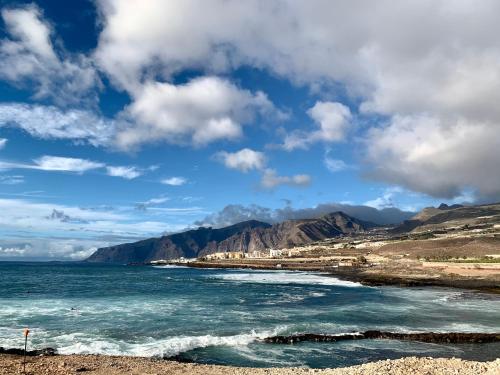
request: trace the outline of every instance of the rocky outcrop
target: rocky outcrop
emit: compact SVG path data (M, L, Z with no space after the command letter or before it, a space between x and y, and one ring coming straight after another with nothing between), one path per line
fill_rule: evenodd
M265 338L262 342L277 344L292 344L305 341L314 342L333 342L350 340L373 339L387 339L409 341L416 341L432 343L451 343L455 344L474 343L485 343L500 342L500 333L436 333L432 332L416 333L403 333L387 332L374 330L359 333L326 335L320 334L301 334L286 336L276 336Z
M43 348L45 349L40 349L28 351L26 351L26 356L52 356L57 354L57 353L56 349L50 348ZM12 348L8 348L8 349L1 347L0 348L0 354L20 355L24 355L24 349Z
M149 239L133 243L114 246L99 249L86 260L90 262L135 263L142 263L160 259L170 259L182 257L193 258L216 252L233 252L237 251L248 252L270 248L290 248L342 235L361 233L377 225L350 217L342 212L335 212L316 219L298 220L292 220L273 225L257 221L249 221L218 229L208 228L201 228L158 238Z

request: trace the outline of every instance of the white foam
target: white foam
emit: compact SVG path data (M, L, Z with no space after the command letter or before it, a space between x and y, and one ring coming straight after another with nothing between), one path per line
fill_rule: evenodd
M178 336L160 340L151 339L145 342L133 343L129 343L117 340L113 341L96 339L92 337L74 337L75 342L66 346L62 346L58 347L58 352L62 354L92 354L123 355L127 356L166 357L172 356L195 349L213 346L220 346L243 347L257 340L276 335L283 331L286 327L279 327L274 330L258 332L252 331L250 333L228 336L215 336L211 335L193 336Z
M209 278L221 279L227 281L252 283L271 284L295 284L318 285L334 286L353 287L358 287L362 286L360 283L342 280L332 277L320 274L316 274L305 272L270 271L266 272L253 272L223 273L209 276Z
M166 265L160 265L152 266L153 268L164 269L180 269L191 268L187 266L179 265L168 264Z

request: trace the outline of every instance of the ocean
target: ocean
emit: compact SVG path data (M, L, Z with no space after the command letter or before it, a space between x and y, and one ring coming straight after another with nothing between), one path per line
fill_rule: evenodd
M381 359L394 359L409 355L489 360L496 358L500 352L500 344L436 344L387 340L364 340L333 343L301 343L293 345L266 344L258 340L269 336L299 333L345 333L375 329L400 332L500 332L500 296L443 288L369 287L318 274L303 272L200 269L168 266L162 267L75 264L67 263L28 263L0 262L0 346L11 348L23 346L23 328L30 327L29 349L53 347L63 354L78 353L141 356L176 356L180 359L202 363L263 367L280 366L297 366L317 368L348 366Z

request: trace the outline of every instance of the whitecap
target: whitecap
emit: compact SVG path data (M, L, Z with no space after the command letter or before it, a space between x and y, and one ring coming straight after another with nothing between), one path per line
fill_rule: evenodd
M249 272L227 273L223 273L207 276L211 279L218 279L226 281L246 283L275 284L294 284L317 285L352 287L358 287L362 286L360 283L342 280L328 275L305 272L285 272L270 271L266 272Z
M282 326L270 331L265 331L259 332L253 331L247 333L229 336L215 336L211 335L191 336L177 336L160 340L154 339L150 339L144 342L132 343L116 340L109 340L97 339L94 337L74 337L78 341L65 346L59 346L57 351L61 354L98 354L153 357L168 357L192 350L205 347L218 346L243 347L257 340L276 335L283 331L287 328Z

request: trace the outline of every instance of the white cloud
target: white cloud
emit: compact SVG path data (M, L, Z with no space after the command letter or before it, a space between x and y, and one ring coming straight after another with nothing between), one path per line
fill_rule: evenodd
M387 0L378 1L376 11L361 1L341 2L322 0L304 2L214 1L209 2L152 0L140 5L126 0L100 0L98 4L103 16L103 28L96 53L101 68L111 76L116 83L130 92L137 91L147 77L158 76L168 81L174 73L187 69L201 70L209 74L230 72L239 66L249 65L313 87L319 86L327 90L341 86L355 103L360 103L361 114L377 119L387 116L390 124L380 127L376 121L367 121L367 128L375 128L366 135L369 146L368 158L380 178L435 195L451 197L465 188L474 188L481 194L499 196L497 176L500 153L496 152L500 121L500 44L498 40L499 23L495 16L500 13L500 2L487 0L482 2L445 0L438 3L428 0L407 2L403 5ZM343 124L319 110L309 113L320 127L312 138L301 138L305 133L291 133L284 143L286 148L306 148L314 141L332 142L344 139L347 129ZM396 133L401 141L411 134L419 137L431 157L413 155L412 148L389 140ZM474 140L473 145L463 144L472 157L464 161L464 153L457 155L464 134ZM418 127L412 130L399 124L403 117ZM392 168L382 154L387 155L397 163ZM434 144L431 135L437 136L444 142L440 145ZM421 119L426 117L432 125L423 125ZM466 162L462 171L457 165ZM425 17L426 25L422 28L421 21ZM416 166L416 174L408 173ZM416 145L412 138L408 145Z
M291 176L279 176L274 169L265 169L261 179L261 187L268 189L273 189L281 185L297 186L302 187L310 185L311 181L311 177L306 174L299 174Z
M64 258L81 259L89 255L97 247L106 246L115 243L156 236L166 231L172 231L184 228L187 224L167 225L164 220L152 221L136 215L140 212L133 209L120 208L116 209L110 208L91 209L57 204L31 201L19 199L0 199L0 228L2 228L2 237L0 241L0 247L11 250L0 252L0 256L7 257L13 257L19 254L29 257L59 259ZM204 213L200 208L194 209L190 207L190 211L183 212L175 211L163 213L171 218L181 215L190 215Z
M43 156L39 158L34 160L36 166L33 167L34 169L38 169L46 171L61 171L76 172L81 173L90 170L104 167L103 163L92 161L85 159L65 157L51 156Z
M145 169L134 166L111 166L104 163L86 159L67 157L51 156L45 155L33 160L33 163L25 163L0 161L0 170L21 169L30 169L46 171L72 172L81 173L91 170L96 169L106 168L106 172L108 176L119 177L130 180L138 177L142 175L147 171L151 170L151 167ZM11 184L24 182L22 176L6 176L5 182L2 182L2 176L0 176L0 183L6 184L7 180Z
M95 146L102 145L109 145L115 132L116 125L115 121L103 118L90 111L82 110L61 110L53 106L34 105L14 103L0 103L0 127L15 127L23 130L35 137L45 139L66 139L87 142Z
M104 167L103 163L96 162L85 159L67 157L51 156L46 155L34 160L32 164L8 162L0 161L0 170L19 169L31 169L47 171L53 171L74 172L81 173L90 170Z
M97 101L96 89L100 87L100 81L91 59L81 54L71 56L65 52L57 53L51 41L51 28L42 18L41 10L35 4L18 8L6 8L2 10L1 14L10 38L6 38L0 41L0 77L15 84L25 84L35 91L35 98L41 99L50 98L59 104L80 104L84 99L93 102Z
M337 142L344 140L348 130L348 126L352 116L349 108L342 104L337 102L326 102L318 101L314 106L307 111L308 115L314 120L319 127L319 129L312 131L298 130L286 135L283 146L285 150L290 151L297 149L306 149L312 144L316 142L322 142L326 143Z
M447 122L439 118L422 115L423 116L394 116L386 126L370 131L366 141L367 153L370 161L374 164L373 177L438 197L452 198L461 195L466 188L474 189L480 196L493 197L500 197L500 176L498 172L500 143L499 129L491 124L483 123L471 123L463 119Z
M183 177L171 177L161 180L162 185L163 184L173 186L179 186L183 185L187 183L187 179Z
M107 174L110 176L121 177L127 179L134 179L142 175L144 173L136 167L134 166L108 166L106 167L107 171Z
M122 115L129 120L129 124L119 131L117 135L117 143L119 147L126 150L137 147L144 143L161 142L202 145L221 139L236 139L242 136L242 124L252 121L257 113L273 110L273 105L261 91L254 94L249 91L240 89L227 80L211 76L196 78L183 85L155 82L146 82L132 93L133 101L125 110Z
M253 169L260 170L264 168L266 163L266 158L264 153L252 150L248 148L243 149L233 153L222 151L215 154L215 159L220 161L228 168L235 169L239 170L243 172L247 172Z
M0 149L3 149L6 145L8 141L8 140L4 138L0 138Z

